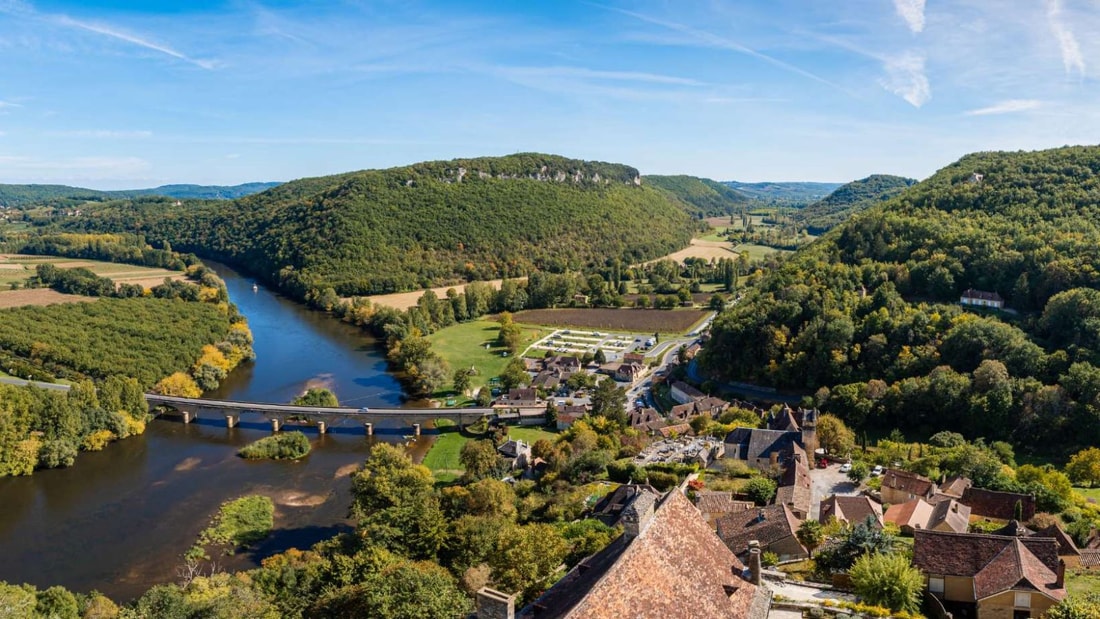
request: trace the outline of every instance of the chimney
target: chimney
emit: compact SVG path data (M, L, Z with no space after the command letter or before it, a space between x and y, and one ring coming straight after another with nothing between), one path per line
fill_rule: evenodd
M778 452L773 450L770 454L770 463L773 467L778 465Z
M514 619L516 594L508 595L487 587L483 587L476 592L476 619Z
M1065 564L1064 560L1059 559L1059 563L1056 572L1056 577L1055 586L1058 588L1063 588L1065 581Z
M644 532L654 517L656 498L652 493L645 491L639 491L629 505L623 511L620 521L624 528L624 535L631 539L638 537Z
M755 585L761 585L761 552L759 540L751 540L749 543L749 559L750 581Z

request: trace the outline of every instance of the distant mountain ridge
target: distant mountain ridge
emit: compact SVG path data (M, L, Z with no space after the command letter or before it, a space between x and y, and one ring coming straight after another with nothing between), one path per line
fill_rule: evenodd
M701 229L672 194L643 182L636 168L620 164L570 159L554 155L523 153L515 155L425 162L407 166L296 180L238 200L195 202L185 209L176 208L170 200L145 197L90 206L78 217L67 218L62 225L71 231L140 232L152 243L168 241L174 247L227 262L273 284L295 298L309 300L329 288L343 296L389 293L467 281L522 276L537 270L559 272L618 263L632 264L658 258L688 245L694 232Z
M801 206L822 199L840 187L842 183L806 182L767 182L747 183L735 181L725 181L723 184L755 199L770 202L782 206Z
M253 182L230 186L209 186L189 184L175 184L146 189L106 191L61 185L17 184L0 184L0 206L17 208L36 205L53 206L76 206L84 202L131 198L141 196L162 196L181 199L231 200L267 190L283 183L276 182Z
M820 234L834 227L854 215L898 195L918 182L914 179L891 175L875 174L863 179L850 182L840 187L823 199L799 210L792 215L793 223L805 228L812 234Z
M709 179L685 175L645 175L642 181L672 194L682 202L684 210L696 218L700 218L723 216L732 214L749 203L750 197L720 182Z

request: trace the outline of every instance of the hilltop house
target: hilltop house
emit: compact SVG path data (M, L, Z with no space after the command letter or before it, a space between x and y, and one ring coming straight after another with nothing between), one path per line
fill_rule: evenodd
M1004 305L1004 299L997 293L978 290L972 288L965 290L960 299L960 304L966 306L984 307L998 309L1003 309Z
M698 617L738 619L765 619L769 613L770 595L759 583L759 555L752 571L746 579L746 567L718 539L697 510L679 490L672 490L662 500L648 493L640 494L622 514L623 533L601 551L583 560L559 581L528 606L515 613L514 597L483 589L478 594L478 619L513 617L517 619L589 619L633 618L686 619Z
M1058 558L1058 542L1053 538L1024 537L967 534L917 530L914 535L913 564L925 575L928 591L942 602L947 611L959 617L973 617L977 619L993 619L1040 616L1066 596L1064 577L1065 564Z

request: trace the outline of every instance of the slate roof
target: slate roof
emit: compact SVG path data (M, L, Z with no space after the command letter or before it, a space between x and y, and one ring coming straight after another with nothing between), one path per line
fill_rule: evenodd
M918 497L929 497L935 492L935 487L932 481L922 476L912 473L895 469L886 469L883 475L882 482L882 488L891 488Z
M628 422L630 427L635 428L642 426L647 426L652 423L656 422L660 425L665 425L665 422L656 409L648 408L637 408L630 411L628 415Z
M1016 520L1010 520L1006 525L989 533L993 535L997 535L1021 537L1026 537L1034 535L1036 532L1028 528Z
M801 428L795 417L794 411L788 407L785 407L777 412L769 414L768 419L768 428L772 430L784 431L801 432Z
M669 414L669 419L676 421L687 421L696 415L695 411L696 409L694 401L684 404L676 405L671 408Z
M969 478L963 477L953 477L946 479L939 487L937 492L957 499L961 498L966 489L972 486L972 482Z
M707 395L691 385L682 381L677 381L670 387L676 389L682 392L691 399L700 399Z
M1095 568L1100 567L1100 549L1082 549L1080 552L1080 566L1087 568Z
M1015 505L1018 500L1021 504L1022 508L1021 520L1029 520L1034 516L1036 509L1034 496L1029 495L980 489L971 487L966 489L961 502L971 507L972 514L977 516L1007 520L1015 518Z
M648 484L625 484L620 486L614 491L608 494L593 507L592 516L610 526L614 526L618 523L623 511L632 503L639 494L646 493L657 496L661 493Z
M795 535L800 523L788 507L782 503L766 507L730 513L717 519L717 534L730 550L739 555L747 552L749 541L758 539L763 547Z
M637 537L621 536L603 550L584 560L534 602L517 613L517 619L583 619L638 618L683 619L702 617L738 619L764 619L768 614L769 597L765 589L753 585L742 577L745 567L717 538L696 509L679 490L672 490L656 508L650 524Z
M914 535L913 565L927 574L967 577L974 578L975 599L983 599L1011 589L1032 589L1059 601L1066 596L1065 587L1057 583L1060 562L1057 542L1052 538L996 536L917 530Z
M843 496L834 494L820 502L819 521L823 524L827 523L834 516L839 522L858 523L865 522L868 516L873 516L881 528L883 521L882 505L866 496Z
M793 451L792 446L798 443L801 437L800 433L761 429L737 428L727 435L724 441L727 446L726 457L731 457L742 460L753 460L758 458L769 459L772 452L778 452L780 462Z

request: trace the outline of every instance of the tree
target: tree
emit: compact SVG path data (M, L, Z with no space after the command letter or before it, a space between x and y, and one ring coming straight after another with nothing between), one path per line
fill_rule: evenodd
M291 401L291 405L325 408L332 408L341 406L335 394L331 390L324 388L309 388L302 394L298 396Z
M51 619L79 619L80 615L78 602L72 593L60 586L56 586L37 592L36 616L47 617Z
M855 435L839 417L831 414L823 414L818 417L816 434L819 445L832 455L848 455L855 447Z
M602 365L607 364L607 359L605 353L599 348L596 349L593 359L597 364Z
M1100 484L1100 449L1093 447L1089 447L1078 452L1072 456L1066 467L1066 473L1074 484L1093 486Z
M202 391L191 377L185 373L181 372L176 372L171 375L160 380L153 388L154 393L169 396L192 398L196 398L201 397Z
M505 368L504 372L500 375L501 381L505 389L510 389L517 388L530 382L530 376L527 372L525 364L521 357L516 356L511 359Z
M497 452L496 448L491 440L472 440L466 442L461 450L459 459L465 470L464 479L469 480L481 480L491 475L500 467L500 457Z
M894 536L880 528L873 516L868 516L866 521L858 523L849 529L843 530L841 535L829 539L818 551L815 561L818 570L825 574L844 572L850 570L858 557L867 554L883 554L892 552L894 541Z
M471 379L475 372L472 368L459 368L454 371L452 383L453 382L454 391L459 394L465 394L471 385Z
M870 471L869 466L864 461L855 461L851 466L847 474L849 480L856 484L860 483L869 475Z
M551 525L539 523L520 526L510 526L501 533L495 552L488 557L492 573L492 580L504 591L519 591L525 602L552 584L559 566L568 554L570 547L559 531Z
M445 384L448 378L449 368L445 360L433 353L418 365L415 373L414 388L417 393L428 395L435 393Z
M455 579L444 567L428 562L416 562L394 557L390 564L367 576L362 582L335 589L319 599L308 615L324 619L339 619L347 617L384 617L388 619L419 619L425 617L438 617L446 619L462 619L471 611L471 601L459 588Z
M512 315L508 312L502 312L498 320L500 327L498 335L498 344L506 348L510 352L514 354L518 349L522 341L522 329L513 320Z
M624 426L627 420L626 413L627 396L625 390L615 385L615 381L608 379L601 380L591 395L592 415L605 417L614 421Z
M1090 592L1082 594L1072 594L1061 602L1048 610L1043 616L1046 619L1100 619L1100 593Z
M849 573L855 590L864 601L896 611L917 612L920 606L920 595L924 585L923 578L918 570L910 565L908 558L901 554L869 553L861 556L855 561Z
M725 306L725 303L721 296L717 295L713 295L709 300L708 305L709 309L713 311L719 312L723 310ZM726 288L728 289L732 289L732 284Z
M811 518L804 521L799 527L796 535L801 544L806 547L811 557L814 551L824 540L824 531L821 523L817 520Z
M750 479L743 487L742 492L757 505L766 505L774 498L777 488L777 483L766 477L757 476Z

